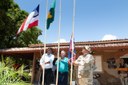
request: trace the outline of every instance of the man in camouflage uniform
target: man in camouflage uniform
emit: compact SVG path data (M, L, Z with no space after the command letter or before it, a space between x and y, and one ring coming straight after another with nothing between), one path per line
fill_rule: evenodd
M93 73L94 61L94 57L90 54L91 50L92 49L88 46L84 46L86 47L83 47L82 51L83 55L81 55L77 58L78 59L74 61L74 65L77 66L78 66L78 85L93 85Z

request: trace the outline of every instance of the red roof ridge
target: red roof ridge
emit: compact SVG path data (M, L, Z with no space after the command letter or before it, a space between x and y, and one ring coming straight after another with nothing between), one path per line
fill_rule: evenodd
M75 45L83 45L81 44L90 45L94 45L98 44L96 45L103 44L108 44L119 43L123 43L121 42L126 43L128 43L128 39L116 39L114 40L106 40L92 41L84 41L78 42L80 41L76 42L75 41ZM42 44L30 44L29 47L41 47L45 45ZM47 46L51 47L56 46L57 46L58 43L48 43ZM60 43L61 46L65 46L69 45L69 42L65 43Z

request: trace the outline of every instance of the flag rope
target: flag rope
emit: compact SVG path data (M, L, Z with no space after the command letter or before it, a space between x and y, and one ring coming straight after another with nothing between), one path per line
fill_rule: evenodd
M76 6L76 2L77 1L73 0L73 12L72 25L72 43L74 43L74 29L75 25L74 27L75 23L75 12ZM73 78L72 80L73 75L72 77L73 69L73 62L72 64L73 59L74 49L72 49L71 64L71 66L70 71L71 69L70 78L70 85L72 85L72 82ZM74 48L73 46L72 48Z
M62 3L61 5L61 0L60 0L59 7L59 21L58 25L59 23L58 34L58 50L57 57L59 63L60 51L60 36L61 24L61 9L62 5L61 7ZM59 71L59 65L58 63L57 68L56 81L56 85L58 85L58 81Z
M47 34L47 30L46 32L47 28L47 21L48 9L48 0L46 0L46 13L45 22L45 26L44 33L45 31L44 36L44 50L43 54L47 53L46 52L46 46ZM45 71L45 62L43 64L43 68L42 81L42 85L44 85L44 81ZM45 60L45 56L44 59Z

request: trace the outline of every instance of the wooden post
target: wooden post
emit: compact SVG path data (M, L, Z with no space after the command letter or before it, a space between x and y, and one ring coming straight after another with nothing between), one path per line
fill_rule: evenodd
M36 53L34 53L33 59L32 72L31 80L31 84L34 82L35 72L36 58Z

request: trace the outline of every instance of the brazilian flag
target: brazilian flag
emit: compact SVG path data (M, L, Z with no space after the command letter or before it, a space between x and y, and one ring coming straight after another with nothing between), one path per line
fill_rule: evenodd
M47 19L47 29L49 29L51 23L54 21L55 9L56 0L53 0L53 2L49 11Z

